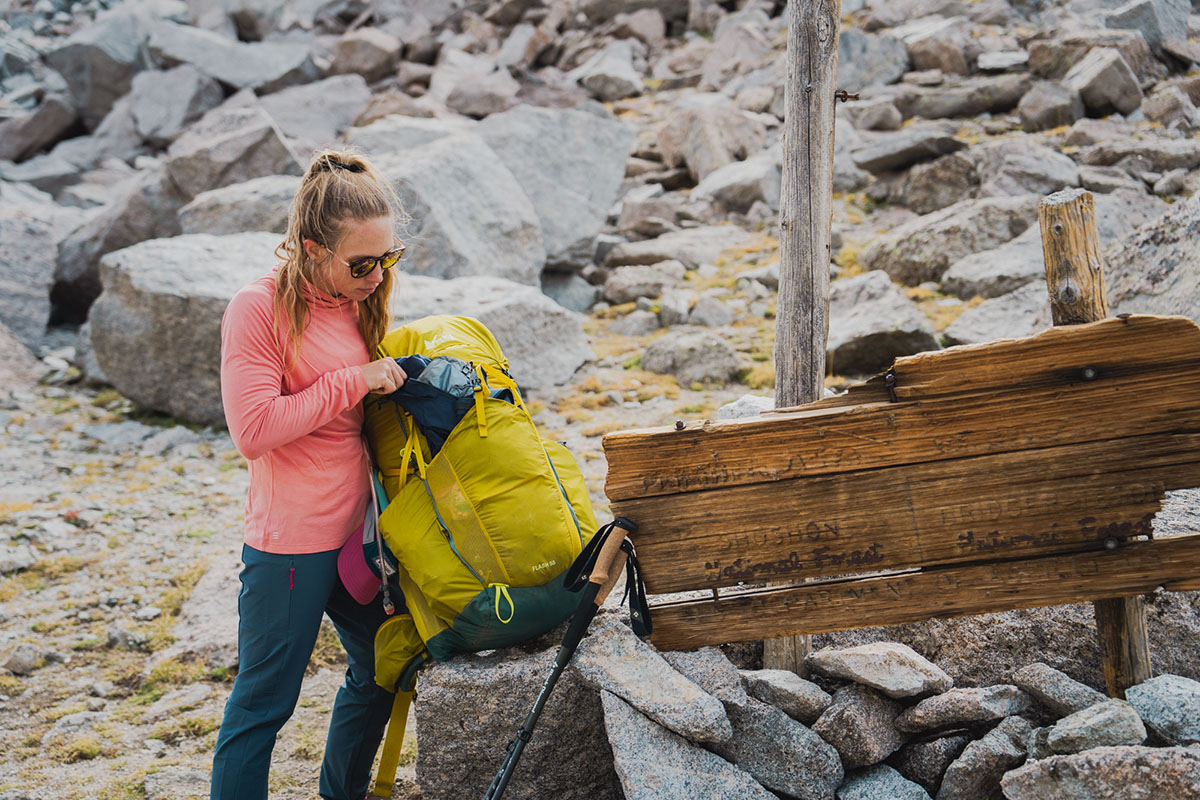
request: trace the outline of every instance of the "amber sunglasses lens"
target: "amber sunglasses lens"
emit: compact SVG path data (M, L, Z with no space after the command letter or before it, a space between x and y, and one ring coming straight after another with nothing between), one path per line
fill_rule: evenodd
M364 277L374 270L376 265L386 271L398 263L403 255L405 248L403 244L399 244L396 248L380 257L367 259L350 265L351 276L356 279Z

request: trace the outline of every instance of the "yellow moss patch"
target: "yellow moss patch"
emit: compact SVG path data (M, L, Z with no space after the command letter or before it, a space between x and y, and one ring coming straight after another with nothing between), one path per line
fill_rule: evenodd
M198 738L218 729L222 720L217 716L191 716L187 717L173 718L158 725L152 730L150 737L172 744L188 738Z
M94 759L102 753L102 746L100 741L94 737L88 736L82 736L72 739L51 741L45 749L46 755L52 760L63 763L71 763L77 761Z
M749 388L757 390L775 387L776 373L774 364L769 362L755 364L742 372L739 376L740 381Z
M581 433L586 437L593 437L602 436L607 433L628 428L628 424L620 422L609 422L592 426L582 429Z
M11 697L19 695L25 690L25 686L19 678L9 675L0 675L0 694Z
M323 668L347 664L345 652L332 625L326 622L321 626L306 673L311 675Z
M835 261L841 268L839 278L846 278L861 274L865 271L859 262L862 246L855 242L845 241L835 257Z

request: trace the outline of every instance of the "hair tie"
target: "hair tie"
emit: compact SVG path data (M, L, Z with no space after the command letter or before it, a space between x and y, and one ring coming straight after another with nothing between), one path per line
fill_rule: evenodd
M364 171L364 169L361 165L355 164L347 164L330 159L328 163L337 168L354 173L360 173Z

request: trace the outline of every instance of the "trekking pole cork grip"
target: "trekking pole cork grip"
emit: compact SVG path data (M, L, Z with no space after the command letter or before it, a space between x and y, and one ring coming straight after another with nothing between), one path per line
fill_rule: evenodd
M625 553L620 549L627 535L624 529L615 526L604 543L598 555L589 582L599 585L594 600L596 606L600 607L619 579L627 557Z

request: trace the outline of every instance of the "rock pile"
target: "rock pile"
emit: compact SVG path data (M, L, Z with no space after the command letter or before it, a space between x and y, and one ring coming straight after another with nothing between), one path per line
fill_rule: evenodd
M954 688L950 676L906 645L886 642L814 651L806 661L812 680L779 670L739 670L715 647L687 653L660 653L636 638L615 613L601 613L582 644L558 697L554 696L510 788L514 798L554 796L649 800L685 797L798 798L805 800L971 800L1002 796L1010 800L1084 800L1097 797L1184 798L1200 790L1200 682L1174 675L1162 675L1129 690L1128 701L1111 699L1040 662L1014 671L1008 684ZM419 743L417 773L426 800L482 793L553 659L552 636L531 645L528 652L459 658L423 671L417 709ZM467 704L482 717L465 731L453 711ZM603 729L608 747L598 747L593 736ZM586 752L586 767L576 762Z
M171 263L190 259L194 233L219 237L214 252L238 252L237 234L281 232L297 176L316 146L351 144L376 156L409 204L409 272L422 278L506 280L504 304L536 318L548 312L519 287L537 287L564 307L602 317L612 334L646 342L663 328L688 325L646 368L706 386L746 379L762 349L739 331L770 326L778 287L778 227L788 3L618 0L509 0L196 5L175 0L98 0L77 4L14 0L0 23L0 222L11 245L0 256L0 321L39 356L52 345L46 326L93 321L76 352L95 352L99 374L137 402L201 423L219 418L209 397L167 405L125 366L143 355L138 334L156 338L157 301L106 314L100 293L127 294L132 256L105 257L153 239ZM1200 183L1200 147L1190 133L1200 124L1200 83L1187 72L1200 53L1189 39L1200 23L1179 0L954 3L941 0L847 3L840 33L838 85L861 96L838 107L835 136L834 279L830 348L834 370L861 374L912 351L1028 333L1044 324L1037 198L1068 186L1096 192L1101 241L1113 247L1117 309L1194 313L1191 268L1165 275L1145 269L1147 236L1126 242L1135 227L1163 216L1166 198L1189 196ZM265 250L230 274L215 259L188 267L198 281L224 280L221 297L273 261ZM208 347L173 378L185 383L213 368ZM590 352L574 344L549 381L562 381ZM1189 203L1151 230L1189 225L1196 211ZM581 323L568 315L553 323L581 343ZM195 313L196 337L211 337L212 319ZM191 298L190 277L180 277L171 290ZM733 347L709 346L704 329Z

